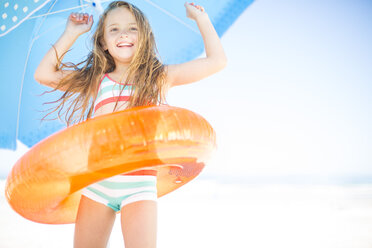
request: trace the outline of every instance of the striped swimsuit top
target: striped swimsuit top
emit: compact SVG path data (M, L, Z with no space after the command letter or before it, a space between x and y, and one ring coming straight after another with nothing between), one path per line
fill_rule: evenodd
M121 83L119 83L109 77L107 73L103 76L100 85L98 89L97 96L96 100L94 104L94 112L95 112L100 108L110 103L114 103L118 100L119 100L118 107L120 102L128 102L130 99L130 95L133 85L131 84L125 85ZM120 96L120 92L122 93Z
M130 96L133 85L131 84L125 85L117 82L109 77L107 72L103 77L100 83L96 100L94 104L94 112L105 105L111 103L115 103L119 99L118 107L120 102L126 102L126 103L130 100ZM157 176L157 170L146 169L148 170L141 170L129 173L121 174L122 175L132 176L139 175L146 175ZM119 94L123 88L122 95Z

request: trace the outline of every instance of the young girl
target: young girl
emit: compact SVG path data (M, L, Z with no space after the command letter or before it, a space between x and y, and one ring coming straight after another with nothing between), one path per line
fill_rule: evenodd
M93 17L83 13L73 13L69 16L64 33L47 53L36 70L34 77L41 84L65 92L60 99L61 103L53 112L60 108L59 115L66 101L70 100L70 104L66 113L65 118L68 126L75 121L79 122L97 116L137 106L148 105L158 105L164 103L167 90L172 87L198 81L223 69L226 64L226 57L218 36L203 7L185 2L186 15L197 23L204 41L206 57L181 64L169 65L162 64L157 57L155 40L148 21L142 12L135 6L129 3L121 1L116 1L109 4L100 19L93 37L93 51L89 54L87 59L79 64L86 62L82 69L74 65L68 65L61 63L64 55L80 35L89 31L93 23ZM156 247L157 215L157 207L156 176L152 171L144 170L134 173L119 175L91 185L83 190L80 202L75 226L74 247L106 247L108 242L117 212L121 213L122 232L126 248L144 247ZM65 67L75 69L71 70L64 70ZM63 54L59 59L58 54Z

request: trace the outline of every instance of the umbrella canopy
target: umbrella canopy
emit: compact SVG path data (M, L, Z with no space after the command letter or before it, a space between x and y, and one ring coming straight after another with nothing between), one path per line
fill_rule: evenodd
M45 54L58 39L64 30L68 16L72 12L86 12L94 15L94 25L91 31L80 36L70 51L64 58L63 62L69 62L78 63L85 59L92 47L91 38L97 24L100 11L113 1L81 0L71 0L67 1L55 0L20 0L16 1L3 1L0 6L0 73L1 77L0 90L0 148L15 150L17 139L29 147L66 126L60 120L48 121L40 121L47 112L43 112L53 105L43 105L43 103L57 100L63 92L56 92L39 96L46 90L51 89L36 82L33 76L36 69ZM143 11L149 20L154 33L160 57L163 63L170 64L186 62L200 55L204 49L203 41L195 22L187 18L183 0L134 0L129 2L135 5ZM208 14L220 38L228 28L247 7L251 4L254 0L221 0L215 1L201 0L196 3L203 6ZM57 118L56 112L46 118Z

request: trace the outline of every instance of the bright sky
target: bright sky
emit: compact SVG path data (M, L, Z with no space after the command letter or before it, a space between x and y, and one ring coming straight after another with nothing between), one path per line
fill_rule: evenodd
M225 34L222 40L228 59L228 66L222 71L200 82L175 88L169 92L168 99L169 104L187 108L204 116L216 130L218 141L218 149L204 172L228 175L283 174L311 173L320 174L365 174L372 173L372 97L372 73L368 71L372 66L372 17L372 2L359 0L349 1L331 1L256 0ZM0 176L6 173L17 158L16 152L0 151L1 161ZM20 153L24 152L26 148L22 147Z
M372 97L372 74L368 69L372 68L372 1L327 1L259 0L252 4L229 30L222 39L229 61L228 67L223 71L197 84L183 87L170 92L170 102L192 109L206 117L216 129L219 140L219 149L215 157L215 163L208 167L207 171L228 174L237 172L241 175L288 173L359 173L364 174L372 172Z

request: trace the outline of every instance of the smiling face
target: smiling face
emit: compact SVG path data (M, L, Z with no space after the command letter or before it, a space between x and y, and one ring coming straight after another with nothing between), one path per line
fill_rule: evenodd
M116 63L123 63L125 64L130 63L133 57L138 46L138 27L134 16L127 8L123 7L119 7L110 11L107 16L104 23L104 33L103 40L102 44L104 49L109 51L110 54L114 59Z

